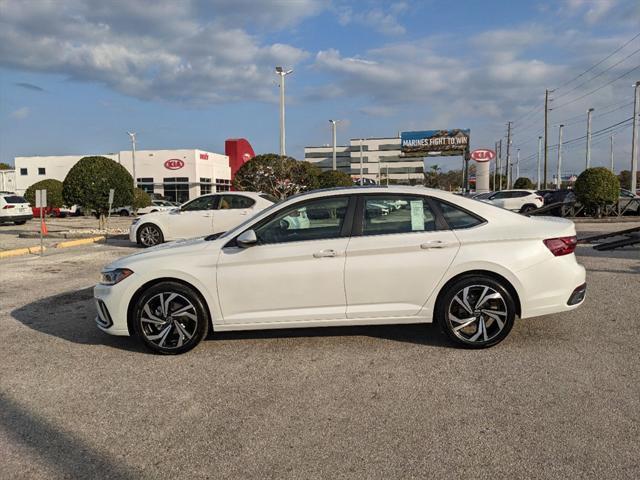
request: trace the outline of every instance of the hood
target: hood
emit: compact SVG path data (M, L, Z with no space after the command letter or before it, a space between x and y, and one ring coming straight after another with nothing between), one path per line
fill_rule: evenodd
M212 246L214 242L204 240L204 236L199 238L180 240L161 244L121 258L106 266L105 269L121 268L152 260L154 261L159 259L178 254L182 254L199 251Z

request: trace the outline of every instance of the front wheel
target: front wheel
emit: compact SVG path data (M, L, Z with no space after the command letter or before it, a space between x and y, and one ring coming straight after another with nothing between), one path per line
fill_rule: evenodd
M159 227L153 224L148 223L141 226L138 231L137 236L137 240L139 244L145 247L151 247L160 244L164 242L163 234Z
M438 301L436 314L439 324L450 339L459 345L470 348L486 348L497 344L505 338L513 327L516 311L514 299L507 289L499 282L490 277L479 275L474 275L462 278L451 285L448 290Z
M179 354L187 352L197 346L206 335L209 327L209 318L204 305L198 294L191 288L178 282L166 281L154 285L141 295L136 304L133 312L135 332L144 343L146 347L156 353L165 354Z
M125 217L129 216L129 211L125 209L122 209L119 213L119 214L121 217Z

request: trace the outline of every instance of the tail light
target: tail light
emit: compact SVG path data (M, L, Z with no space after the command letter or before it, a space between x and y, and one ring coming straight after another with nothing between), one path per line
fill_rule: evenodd
M8 209L15 208L15 206L13 205L8 205L10 204L6 205L2 208L4 209Z
M547 239L543 240L544 243L554 256L559 256L571 254L575 251L577 240L576 236L570 236L568 237L562 237Z
M543 202L544 202L544 201L543 197L538 196L537 198L536 196L536 200Z

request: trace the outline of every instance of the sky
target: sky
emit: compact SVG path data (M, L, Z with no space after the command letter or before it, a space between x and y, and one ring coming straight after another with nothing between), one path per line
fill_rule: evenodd
M330 119L339 119L338 142L344 145L351 138L396 136L400 131L457 128L471 128L471 148L489 148L506 135L506 122L513 121L513 153L521 149L521 175L535 176L537 139L542 132L544 91L550 88L549 167L556 170L558 124L564 123L563 174L578 173L585 167L586 109L593 108L592 166L609 165L609 126L613 126L616 170L628 169L630 162L633 85L640 77L640 0L417 1L261 0L0 0L0 161L12 164L14 156L107 153L131 148L127 131L137 131L138 149L198 148L223 153L225 138L247 137L257 154L279 151L278 80L273 70L277 64L295 70L286 79L287 153L301 160L304 147L331 143ZM432 161L445 169L458 168L458 160L443 157Z

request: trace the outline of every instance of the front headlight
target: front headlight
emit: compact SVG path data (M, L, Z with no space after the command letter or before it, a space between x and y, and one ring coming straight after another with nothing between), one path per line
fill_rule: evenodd
M100 283L103 285L115 285L129 276L134 272L129 269L123 268L121 269L117 269L105 271L101 272L101 278Z

